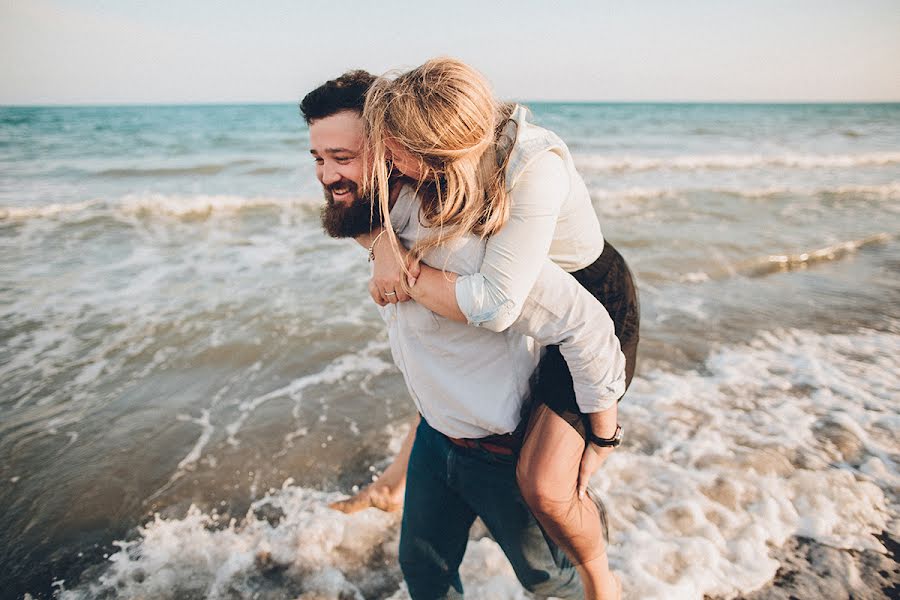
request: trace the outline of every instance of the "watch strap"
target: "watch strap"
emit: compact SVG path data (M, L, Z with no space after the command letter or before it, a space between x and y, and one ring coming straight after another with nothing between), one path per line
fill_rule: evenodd
M618 423L616 429L612 437L606 438L599 437L590 432L589 437L590 442L600 447L616 447L621 444L622 436L622 428Z

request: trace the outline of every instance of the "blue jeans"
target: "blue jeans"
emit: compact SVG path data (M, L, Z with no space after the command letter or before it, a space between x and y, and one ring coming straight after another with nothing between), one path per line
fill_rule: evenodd
M458 570L466 548L470 528L476 517L480 517L509 560L519 580L526 589L539 596L554 596L560 598L583 598L582 586L576 570L557 546L544 534L522 498L516 480L515 457L499 455L482 450L458 447L421 419L409 461L399 553L400 565L411 596L414 600L462 598L463 589Z

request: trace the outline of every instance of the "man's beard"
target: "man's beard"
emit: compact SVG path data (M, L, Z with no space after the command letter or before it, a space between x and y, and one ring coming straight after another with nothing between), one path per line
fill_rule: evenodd
M332 237L339 238L357 237L370 232L382 224L380 208L377 203L373 204L370 197L362 197L358 195L358 186L349 180L344 180L324 188L326 203L321 212L321 222L326 233ZM349 204L335 202L332 191L335 187L347 187L353 199Z

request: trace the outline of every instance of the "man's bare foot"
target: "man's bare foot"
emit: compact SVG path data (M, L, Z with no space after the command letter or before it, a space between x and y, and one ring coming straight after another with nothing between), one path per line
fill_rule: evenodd
M347 514L351 514L369 508L375 508L387 512L395 512L401 509L403 505L404 486L393 489L377 481L347 499L331 503L329 507Z
M374 508L387 512L395 512L401 509L403 505L406 483L406 473L411 451L415 438L415 425L408 432L396 457L380 476L372 483L350 498L332 503L329 507L348 514L354 513L368 508Z

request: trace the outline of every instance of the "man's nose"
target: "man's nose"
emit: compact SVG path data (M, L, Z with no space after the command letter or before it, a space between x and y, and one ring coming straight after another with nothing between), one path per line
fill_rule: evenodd
M341 178L341 176L334 167L330 166L327 164L323 166L322 175L322 183L325 185L330 185L338 182Z

